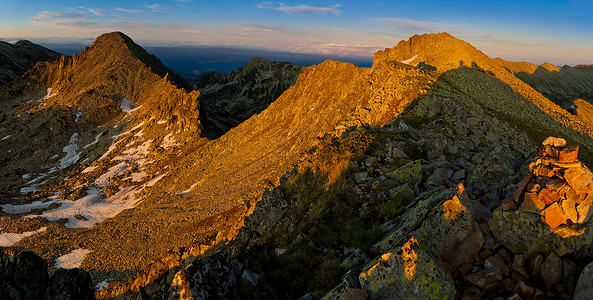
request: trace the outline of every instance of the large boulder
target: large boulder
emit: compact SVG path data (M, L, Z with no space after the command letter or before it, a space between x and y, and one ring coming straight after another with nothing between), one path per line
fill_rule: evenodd
M552 228L542 220L541 216L536 214L524 212L520 210L515 210L505 211L501 208L497 208L493 213L493 217L488 224L493 236L498 243L505 245L515 253L524 255L529 259L539 253L546 255L557 249L566 249L577 256L592 255L593 251L591 244L593 240L593 226L590 220L577 229L566 227L562 227Z
M584 269L579 277L576 288L574 292L573 299L576 300L583 300L590 299L593 294L593 263L589 263Z
M412 237L398 250L392 252L388 252L366 265L363 271L360 275L360 283L362 288L366 290L371 299L454 299L456 293L453 281L447 274L444 268L440 267L436 260L429 254L420 247L416 238Z
M454 269L465 263L472 263L477 255L485 240L479 226L474 219L473 207L466 193L463 185L459 185L454 195L449 199L442 202L424 222L422 227L415 232L419 240L422 240L428 251L448 264Z

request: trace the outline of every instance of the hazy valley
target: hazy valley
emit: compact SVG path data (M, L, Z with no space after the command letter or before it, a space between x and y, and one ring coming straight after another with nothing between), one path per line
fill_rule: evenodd
M121 32L100 35L91 46L70 57L24 43L0 45L2 84L0 88L0 249L0 298L57 299L59 294L75 298L166 299L464 299L585 299L593 289L592 256L593 175L587 167L593 165L593 68L516 63L489 57L468 43L446 33L417 35L375 54L371 68L330 60L311 66L253 58L248 64L227 73L206 73L189 83ZM27 46L35 54L15 55L12 47Z

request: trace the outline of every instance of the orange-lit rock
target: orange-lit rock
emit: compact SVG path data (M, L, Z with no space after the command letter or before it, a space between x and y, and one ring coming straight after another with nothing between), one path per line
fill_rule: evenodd
M584 194L593 192L593 175L589 169L584 166L580 168L570 168L565 171L564 177L569 185L574 189L577 194Z
M546 204L539 198L537 194L533 193L525 193L524 200L520 207L521 210L525 212L534 213L538 214L545 208Z
M564 195L564 191L554 192L548 189L542 189L539 193L538 195L540 199L545 205L549 205L560 200Z
M555 228L563 224L567 224L566 223L567 216L564 213L560 206L557 202L556 202L547 207L543 212L544 220L551 228Z
M579 146L577 145L571 145L567 147L559 151L558 150L558 155L557 157L559 162L566 163L573 162L577 160Z

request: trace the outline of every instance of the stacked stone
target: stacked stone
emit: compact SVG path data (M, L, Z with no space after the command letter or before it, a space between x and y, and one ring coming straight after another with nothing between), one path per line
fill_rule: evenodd
M538 214L542 215L542 220L552 228L565 224L581 224L587 221L593 212L589 209L593 202L593 173L577 159L579 146L567 144L563 138L548 137L543 143L543 149L535 159L528 165L531 173L522 180L512 198L506 198L501 207L506 210L519 209L525 212Z

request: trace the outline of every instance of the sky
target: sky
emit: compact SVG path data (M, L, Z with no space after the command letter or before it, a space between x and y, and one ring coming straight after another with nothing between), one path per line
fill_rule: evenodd
M417 34L445 31L470 43L491 57L500 57L512 61L527 61L538 64L549 62L558 65L593 64L593 0L576 0L556 1L542 0L454 1L436 0L394 1L359 1L347 0L325 1L262 1L140 0L123 1L119 0L85 1L52 0L0 0L0 39L7 41L28 39L34 42L68 43L79 42L90 44L94 38L105 32L122 31L142 46L157 46L202 45L244 47L301 53L327 54L348 57L372 57L377 50L394 47L398 42Z

